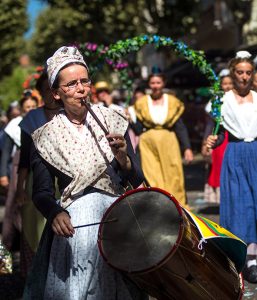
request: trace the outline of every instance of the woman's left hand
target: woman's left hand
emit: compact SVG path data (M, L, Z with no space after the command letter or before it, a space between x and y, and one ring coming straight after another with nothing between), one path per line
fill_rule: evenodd
M191 149L186 149L184 152L184 158L187 163L189 163L193 161L194 157L193 153Z
M109 144L115 157L119 163L122 169L126 170L130 170L131 166L131 164L130 160L127 155L127 146L126 141L123 135L117 134L110 134L106 136L109 142Z

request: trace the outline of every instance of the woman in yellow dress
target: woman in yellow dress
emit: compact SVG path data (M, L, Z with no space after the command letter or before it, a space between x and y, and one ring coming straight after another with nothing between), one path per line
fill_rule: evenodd
M134 129L140 134L139 148L142 167L147 182L150 186L160 188L171 193L182 205L186 203L186 198L184 184L184 178L180 146L183 152L185 161L190 163L193 159L193 156L187 130L181 118L181 116L184 111L184 104L174 96L164 93L163 89L165 85L165 79L162 73L155 73L150 75L148 82L151 91L151 95L146 95L136 101L134 107L137 119Z

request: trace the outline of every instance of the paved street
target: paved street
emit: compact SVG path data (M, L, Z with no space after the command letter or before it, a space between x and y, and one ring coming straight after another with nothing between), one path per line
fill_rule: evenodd
M203 194L204 180L205 174L204 163L199 156L196 160L192 165L185 166L185 179L187 191L188 200L188 204L193 208L193 211L218 223L219 219L218 212L219 208L215 206L206 205L203 201ZM19 257L19 253L16 253L14 263L14 273L11 275L4 275L0 276L0 300L16 300L21 299L23 287L23 282L19 274L18 269ZM245 292L243 300L249 300L247 299L257 300L257 285L245 283ZM0 205L0 222L2 222L4 211L3 205Z

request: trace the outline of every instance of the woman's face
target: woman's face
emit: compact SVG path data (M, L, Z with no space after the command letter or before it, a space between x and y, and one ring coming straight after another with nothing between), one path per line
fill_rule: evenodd
M234 86L236 90L244 90L251 89L253 78L253 66L248 62L242 62L235 65L233 76Z
M85 67L81 65L75 64L67 67L60 71L59 76L59 86L54 92L54 98L57 100L62 100L64 105L65 110L67 110L75 114L80 115L85 110L85 106L82 103L82 99L86 99L90 91L90 83L85 84L88 80L88 73ZM84 84L80 83L84 82Z
M224 92L228 92L229 91L232 89L233 89L233 82L231 77L229 76L225 76L227 77L223 77L221 81L221 87Z
M149 87L151 88L153 96L154 95L161 95L162 93L162 91L164 87L164 82L162 78L163 77L156 76L154 76L150 78L149 83Z
M35 100L30 98L28 99L24 102L22 106L22 110L24 114L27 114L30 110L35 109L37 108L37 104Z

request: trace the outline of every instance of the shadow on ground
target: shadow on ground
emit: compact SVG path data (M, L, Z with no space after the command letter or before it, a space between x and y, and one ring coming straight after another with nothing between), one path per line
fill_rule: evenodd
M213 206L215 205L211 206L200 207L198 210L199 215L200 214L213 215L218 215L219 213L219 206L217 205Z
M207 174L205 161L202 160L197 157L191 164L184 164L183 169L184 167L185 185L186 191L202 191L204 190L204 186L206 179Z

